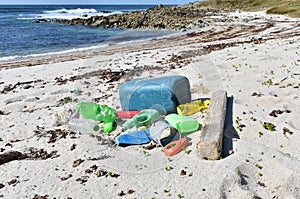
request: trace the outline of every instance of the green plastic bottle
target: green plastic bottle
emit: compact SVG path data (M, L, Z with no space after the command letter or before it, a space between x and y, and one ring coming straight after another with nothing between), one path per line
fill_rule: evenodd
M80 114L83 118L88 119L96 120L96 116L98 115L100 111L99 107L100 105L98 104L87 102L80 101L77 106L76 108L76 112Z
M104 133L109 133L112 131L113 127L113 122L115 121L116 117L116 110L105 105L103 105L87 102L79 102L78 107L77 105L76 112L78 112L83 118L87 119L91 119L104 122L103 128L102 129Z
M188 116L186 116L175 114L170 114L166 116L165 119L170 125L171 126L175 128L181 133L188 133L193 132L199 129L199 124L197 120L192 117Z
M140 112L132 118L126 121L124 124L123 128L125 131L131 128L135 127L139 127L144 126L147 128L155 121L159 119L160 117L159 113L157 110L153 109L145 109Z

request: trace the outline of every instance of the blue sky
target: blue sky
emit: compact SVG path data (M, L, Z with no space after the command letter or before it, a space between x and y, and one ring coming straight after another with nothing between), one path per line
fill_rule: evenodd
M126 0L128 1L122 0L73 0L0 0L0 4L155 4L153 5L160 4L185 4L190 2L194 2L194 0L149 0L145 1L139 0Z

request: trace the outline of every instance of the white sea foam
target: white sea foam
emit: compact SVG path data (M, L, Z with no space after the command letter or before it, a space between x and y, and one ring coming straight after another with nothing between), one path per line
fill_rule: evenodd
M44 11L44 14L40 14L36 16L36 18L49 19L68 19L68 20L76 18L87 18L91 16L106 16L114 14L119 14L123 12L119 11L96 11L98 10L91 8L93 9L76 8L78 9L69 9L61 8L63 9L54 10Z
M18 15L17 19L20 20L32 20L36 19L36 15L34 14L30 14L26 15L22 14L18 14Z
M48 14L57 13L62 13L77 14L93 13L97 13L97 10L95 9L84 9L80 8L74 9L66 9L62 8L64 9L53 10L49 11L45 11L45 13L50 13Z
M20 17L16 19L20 20L32 20L37 18L34 17Z

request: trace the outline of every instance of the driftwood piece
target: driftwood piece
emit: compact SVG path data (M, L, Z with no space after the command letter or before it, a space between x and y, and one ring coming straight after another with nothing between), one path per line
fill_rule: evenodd
M22 156L22 153L17 151L11 151L1 154L0 155L0 165L4 164L11 161L16 160Z
M210 99L210 104L209 106L207 118L201 133L200 140L197 144L197 153L201 158L211 160L216 160L220 158L222 151L223 132L226 113L227 98L227 94L225 90L220 90L213 93Z

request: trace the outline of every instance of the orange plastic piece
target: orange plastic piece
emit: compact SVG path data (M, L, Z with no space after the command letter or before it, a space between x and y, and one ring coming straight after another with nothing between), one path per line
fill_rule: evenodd
M165 146L163 150L164 150L165 155L169 156L173 156L182 150L182 148L186 146L188 142L186 137L185 137L183 138L182 138L176 141L171 142Z

